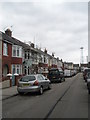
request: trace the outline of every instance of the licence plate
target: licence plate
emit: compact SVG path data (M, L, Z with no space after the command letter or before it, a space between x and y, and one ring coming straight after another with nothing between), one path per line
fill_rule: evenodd
M56 76L52 77L55 78L55 77Z
M30 84L23 84L23 86L30 86Z

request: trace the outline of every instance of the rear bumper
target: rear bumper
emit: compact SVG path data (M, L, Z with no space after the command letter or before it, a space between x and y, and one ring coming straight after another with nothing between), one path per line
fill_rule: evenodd
M52 82L61 82L61 79L53 79L49 80Z
M90 82L88 82L87 84L89 91L90 89Z
M40 86L34 86L30 87L26 87L28 88L24 87L17 87L17 91L20 92L38 92L40 90Z

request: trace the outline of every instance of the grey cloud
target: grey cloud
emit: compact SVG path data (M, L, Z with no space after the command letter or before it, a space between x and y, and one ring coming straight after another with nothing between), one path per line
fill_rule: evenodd
M46 47L50 53L54 51L56 55L62 57L62 59L69 60L69 59L73 61L79 62L79 56L77 59L75 55L76 53L77 55L81 51L79 49L81 45L86 47L84 48L87 49L87 30L88 26L87 22L88 18L87 4L84 5L84 3L68 3L58 4L36 3L38 2L32 3L34 2L29 3L25 2L26 3L3 3L3 25L12 25L13 23L13 35L17 38L21 39L23 41L34 41L34 36L35 38L35 43L39 45L42 44L42 48L44 48ZM12 18L8 20L5 19L8 18ZM67 55L68 53L69 55L69 56ZM79 7L80 5L80 9ZM86 42L85 40L86 38Z

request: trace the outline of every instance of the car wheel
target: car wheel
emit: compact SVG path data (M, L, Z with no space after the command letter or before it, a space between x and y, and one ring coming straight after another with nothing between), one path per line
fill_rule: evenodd
M63 80L59 80L59 83L63 82L61 81Z
M19 92L18 91L19 95L24 95L24 93L23 92Z
M52 89L51 88L51 84L48 85L48 90Z
M89 95L90 94L90 90L88 90Z
M39 94L42 95L43 93L43 89L44 88L40 87Z

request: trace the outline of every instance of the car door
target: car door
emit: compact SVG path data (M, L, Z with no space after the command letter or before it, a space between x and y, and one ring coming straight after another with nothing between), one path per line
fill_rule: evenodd
M41 80L44 88L45 90L47 87L46 83L47 85L47 83L44 76L42 75L40 75Z
M49 85L49 84L50 80L49 82L48 78L46 78L46 77L42 75L43 78L45 82L45 88L47 89Z
M40 73L37 77L38 81L39 81L39 85L44 87L43 88L44 90L45 87L45 83L43 82L45 82L41 76Z

